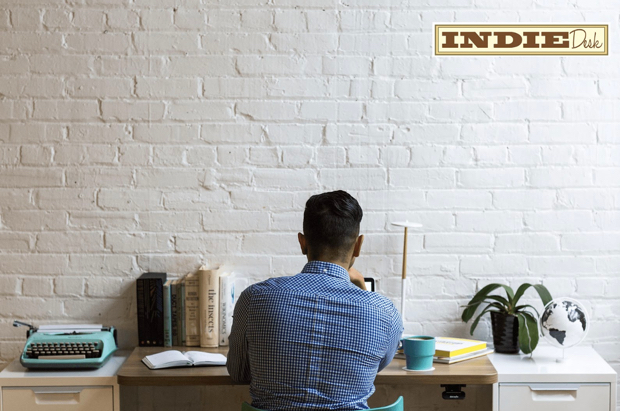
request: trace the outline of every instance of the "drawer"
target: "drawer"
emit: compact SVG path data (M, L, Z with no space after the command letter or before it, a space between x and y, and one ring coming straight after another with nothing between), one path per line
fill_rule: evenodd
M113 411L113 388L109 386L79 387L73 387L62 386L58 387L3 387L2 392L2 411L21 411L25 410L46 411Z
M511 383L499 385L499 411L581 411L585 410L592 411L610 411L610 384L604 383L590 383L586 384L572 383Z

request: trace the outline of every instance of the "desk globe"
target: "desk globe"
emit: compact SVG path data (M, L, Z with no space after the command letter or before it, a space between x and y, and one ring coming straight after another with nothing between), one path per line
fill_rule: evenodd
M556 347L563 349L562 354L562 358L556 361L560 362L564 360L564 349L569 348L578 344L585 338L589 328L589 319L585 307L579 302L571 298L564 297L551 300L545 307L540 319L540 328L543 335L550 344Z

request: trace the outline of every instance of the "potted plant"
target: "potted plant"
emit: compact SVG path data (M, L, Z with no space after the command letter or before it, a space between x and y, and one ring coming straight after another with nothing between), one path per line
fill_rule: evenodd
M496 353L518 353L520 348L524 353L529 354L536 348L539 340L538 322L539 314L535 308L528 304L517 305L520 299L528 288L533 287L538 293L544 306L553 299L544 285L523 283L515 293L511 287L506 285L494 283L482 288L466 305L462 315L462 320L467 323L473 316L479 306L484 303L488 303L474 321L470 329L472 335L482 316L489 312L491 313L493 336ZM491 295L492 292L501 287L506 291L506 297L497 294Z

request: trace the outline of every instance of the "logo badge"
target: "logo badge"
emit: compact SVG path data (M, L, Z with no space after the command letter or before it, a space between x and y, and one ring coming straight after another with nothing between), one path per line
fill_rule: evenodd
M434 49L435 55L608 55L608 25L604 24L459 24L438 24L434 24Z

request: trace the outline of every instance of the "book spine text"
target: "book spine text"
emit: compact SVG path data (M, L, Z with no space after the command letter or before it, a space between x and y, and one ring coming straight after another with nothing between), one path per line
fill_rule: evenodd
M195 275L189 275L186 279L185 299L186 331L186 346L200 346L200 334L199 311L199 294L198 277Z
M163 287L163 295L164 317L164 346L168 347L172 346L172 340L171 317L171 300L170 285L170 281L167 281Z
M200 347L217 347L219 342L219 329L218 325L219 321L219 274L217 270L207 270L202 268L198 271L199 287L200 327Z

